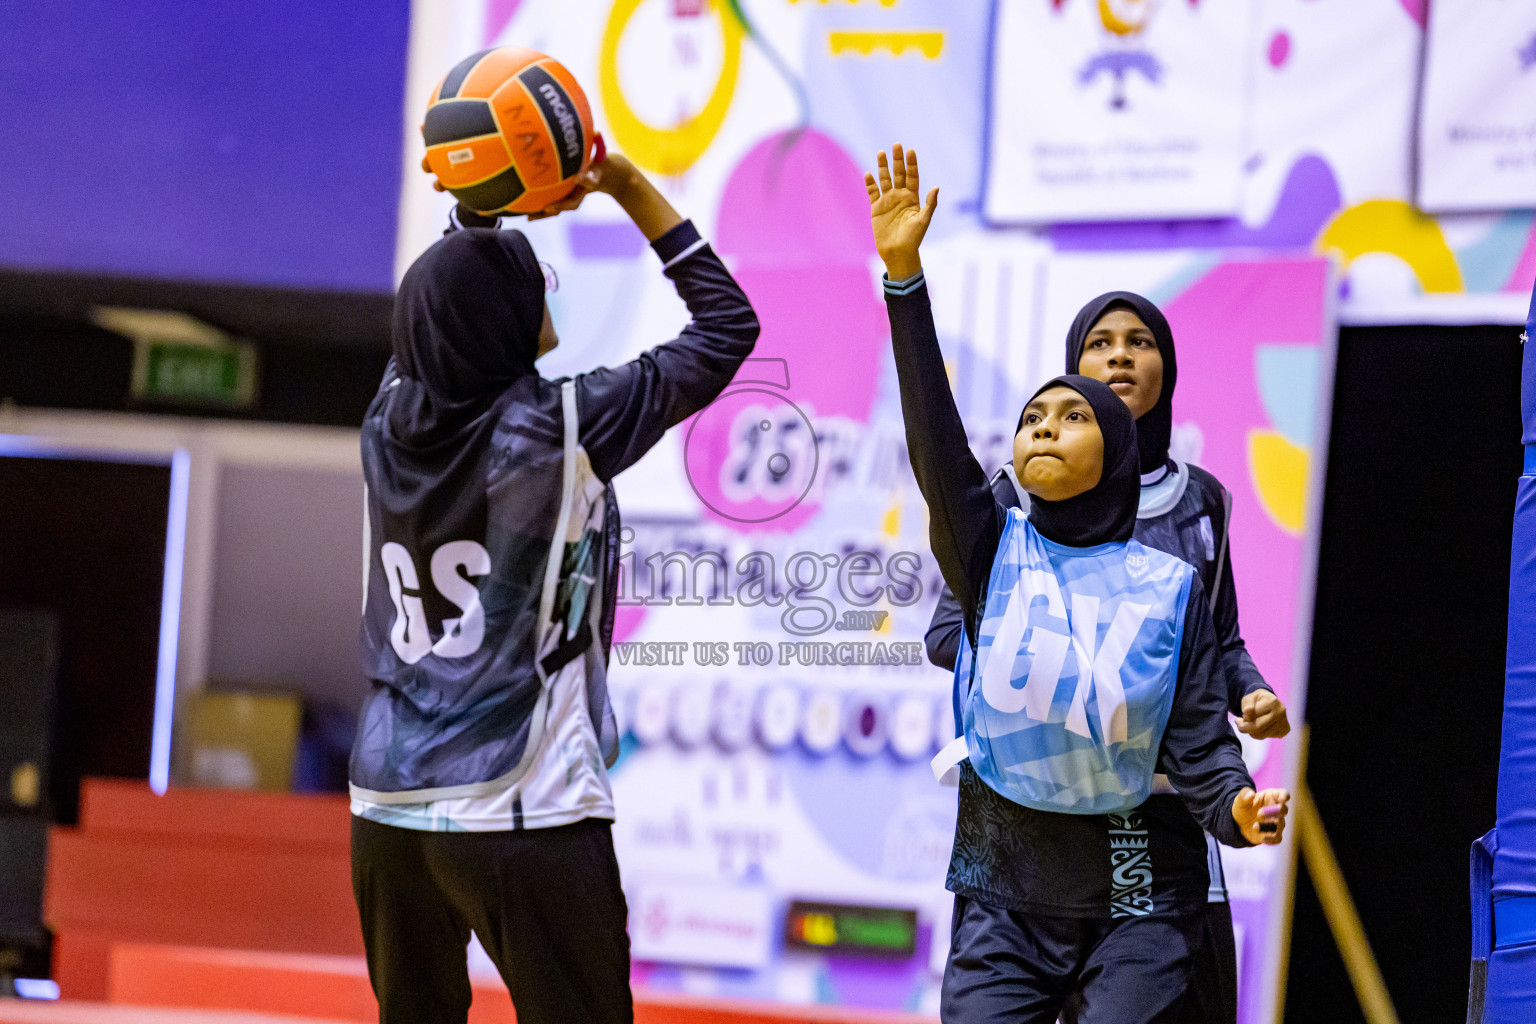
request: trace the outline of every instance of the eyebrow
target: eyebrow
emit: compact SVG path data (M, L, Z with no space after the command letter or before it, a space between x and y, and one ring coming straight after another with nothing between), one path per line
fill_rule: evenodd
M1097 325L1091 328L1086 336L1091 337L1097 334L1109 334L1114 332L1112 328ZM1130 328L1128 333L1139 334L1145 334L1156 337L1151 328L1143 325L1138 327Z
M1054 402L1061 402L1064 408L1069 410L1083 408L1087 408L1091 411L1091 404L1081 396L1074 393L1071 398L1052 400ZM1026 413L1032 410L1039 412L1044 412L1043 400L1036 399L1030 401L1025 408Z

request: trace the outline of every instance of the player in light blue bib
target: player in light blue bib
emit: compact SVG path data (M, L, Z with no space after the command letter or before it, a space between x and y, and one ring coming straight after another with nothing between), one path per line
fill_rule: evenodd
M946 582L960 602L966 635L977 639L965 656L970 683L962 713L964 733L948 754L958 767L960 794L955 844L946 885L957 896L940 1010L946 1024L1000 1021L1052 1024L1070 994L1082 994L1082 1024L1169 1022L1178 1011L1198 947L1209 879L1201 827L1231 846L1279 842L1288 797L1281 789L1256 793L1226 717L1226 687L1205 590L1190 564L1132 541L1140 488L1136 428L1131 412L1108 385L1080 375L1055 378L1032 397L1020 418L1013 449L1015 475L1032 497L1028 514L1000 505L969 448L938 345L917 249L936 208L936 191L920 201L915 157L896 148L866 180L876 244L887 269L885 288L910 458L930 515L930 542ZM1147 798L1154 771L1167 773L1191 813L1161 814Z
M1150 795L1156 760L1172 706L1193 568L1183 561L1133 540L1077 548L1048 540L1020 509L1009 509L989 579L977 644L964 645L958 670L969 678L962 712L963 736L946 750L956 764L962 755L991 788L1017 803L1043 811L1088 814L1131 811Z
M1250 657L1239 624L1236 580L1228 550L1232 495L1206 469L1171 457L1173 398L1180 371L1174 334L1163 312L1147 298L1129 291L1109 291L1089 300L1079 311L1065 337L1066 373L1081 373L1110 385L1135 417L1141 488L1134 539L1191 563L1205 583L1227 685L1228 711L1238 719L1237 728L1254 739L1284 736L1290 730L1286 710ZM1210 877L1203 940L1178 1024L1237 1024L1237 948L1219 844L1207 836L1206 863ZM970 693L971 675L968 663L955 672L964 647L968 659L970 642L962 643L962 612L953 595L945 587L935 607L926 640L929 659L955 676L955 721L963 726L960 702ZM1027 509L1031 501L1018 482L1011 460L991 477L992 491L1002 505ZM1154 795L1142 809L1144 819L1188 814L1178 796L1154 777ZM1062 1015L1062 1024L1077 1024L1079 1007L1070 1000ZM1166 871L1169 858L1165 852L1159 867ZM1187 850L1184 861L1194 861L1195 850Z

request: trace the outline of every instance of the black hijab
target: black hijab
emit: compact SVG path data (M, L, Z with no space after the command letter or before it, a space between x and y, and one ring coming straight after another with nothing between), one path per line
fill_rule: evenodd
M1174 339L1166 319L1156 305L1141 295L1126 291L1111 291L1090 300L1078 313L1068 333L1066 343L1066 372L1077 374L1086 336L1103 316L1115 309L1126 309L1136 314L1153 334L1163 361L1162 387L1157 404L1135 421L1139 458L1139 473L1150 473L1165 465L1169 458L1172 418L1171 402L1177 379L1177 368Z
M1103 467L1100 480L1092 489L1068 499L1052 502L1031 494L1029 519L1046 539L1070 546L1083 547L1129 540L1135 527L1140 491L1137 449L1138 424L1123 401L1105 384L1083 375L1062 375L1046 383L1031 396L1031 401L1049 388L1064 387L1081 394L1093 410L1103 439Z
M507 403L537 397L535 361L544 311L544 274L529 243L519 231L475 228L451 232L428 248L406 271L396 295L392 328L392 372L380 396L388 429L363 432L364 464L372 469L370 484L387 517L380 528L418 552L430 551L451 539L488 537L487 463L493 456L491 443ZM424 597L431 615L451 614L433 588L425 588Z
M398 372L422 385L434 406L482 408L517 378L533 373L545 303L545 278L531 246L520 231L473 228L450 233L427 249L408 269L396 295L392 328L392 348Z

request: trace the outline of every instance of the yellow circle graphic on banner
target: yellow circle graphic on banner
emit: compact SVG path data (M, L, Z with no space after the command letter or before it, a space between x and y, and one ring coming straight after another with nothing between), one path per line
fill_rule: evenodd
M1362 255L1380 253L1399 257L1411 268L1425 293L1455 293L1465 291L1463 276L1455 255L1450 248L1437 221L1405 202L1397 200L1369 200L1340 211L1321 232L1316 243L1317 250L1338 252L1346 265Z
M733 13L722 9L721 0L706 0L720 30L723 54L721 70L709 98L697 113L673 128L658 128L642 120L625 97L619 80L618 49L627 25L645 0L615 0L601 40L599 87L605 116L616 147L643 169L669 176L683 173L699 159L716 137L733 100L740 67L743 28Z
M1281 529L1293 535L1301 535L1305 522L1309 453L1307 449L1293 444L1277 432L1269 430L1250 430L1248 437L1249 464L1254 484L1266 512Z
M1124 37L1140 33L1150 21L1155 9L1155 0L1099 0L1098 5L1099 16L1104 27L1113 34Z

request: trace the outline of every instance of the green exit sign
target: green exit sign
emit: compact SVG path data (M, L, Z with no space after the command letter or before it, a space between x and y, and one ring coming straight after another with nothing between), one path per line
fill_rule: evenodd
M138 401L235 409L249 408L256 398L257 354L255 346L181 311L106 307L96 307L91 318L99 326L132 339L136 351L130 394Z
M214 344L191 344L179 342L147 341L138 343L133 394L137 399L216 406L227 408L245 408L253 403L255 389L255 354L251 344L231 341Z

